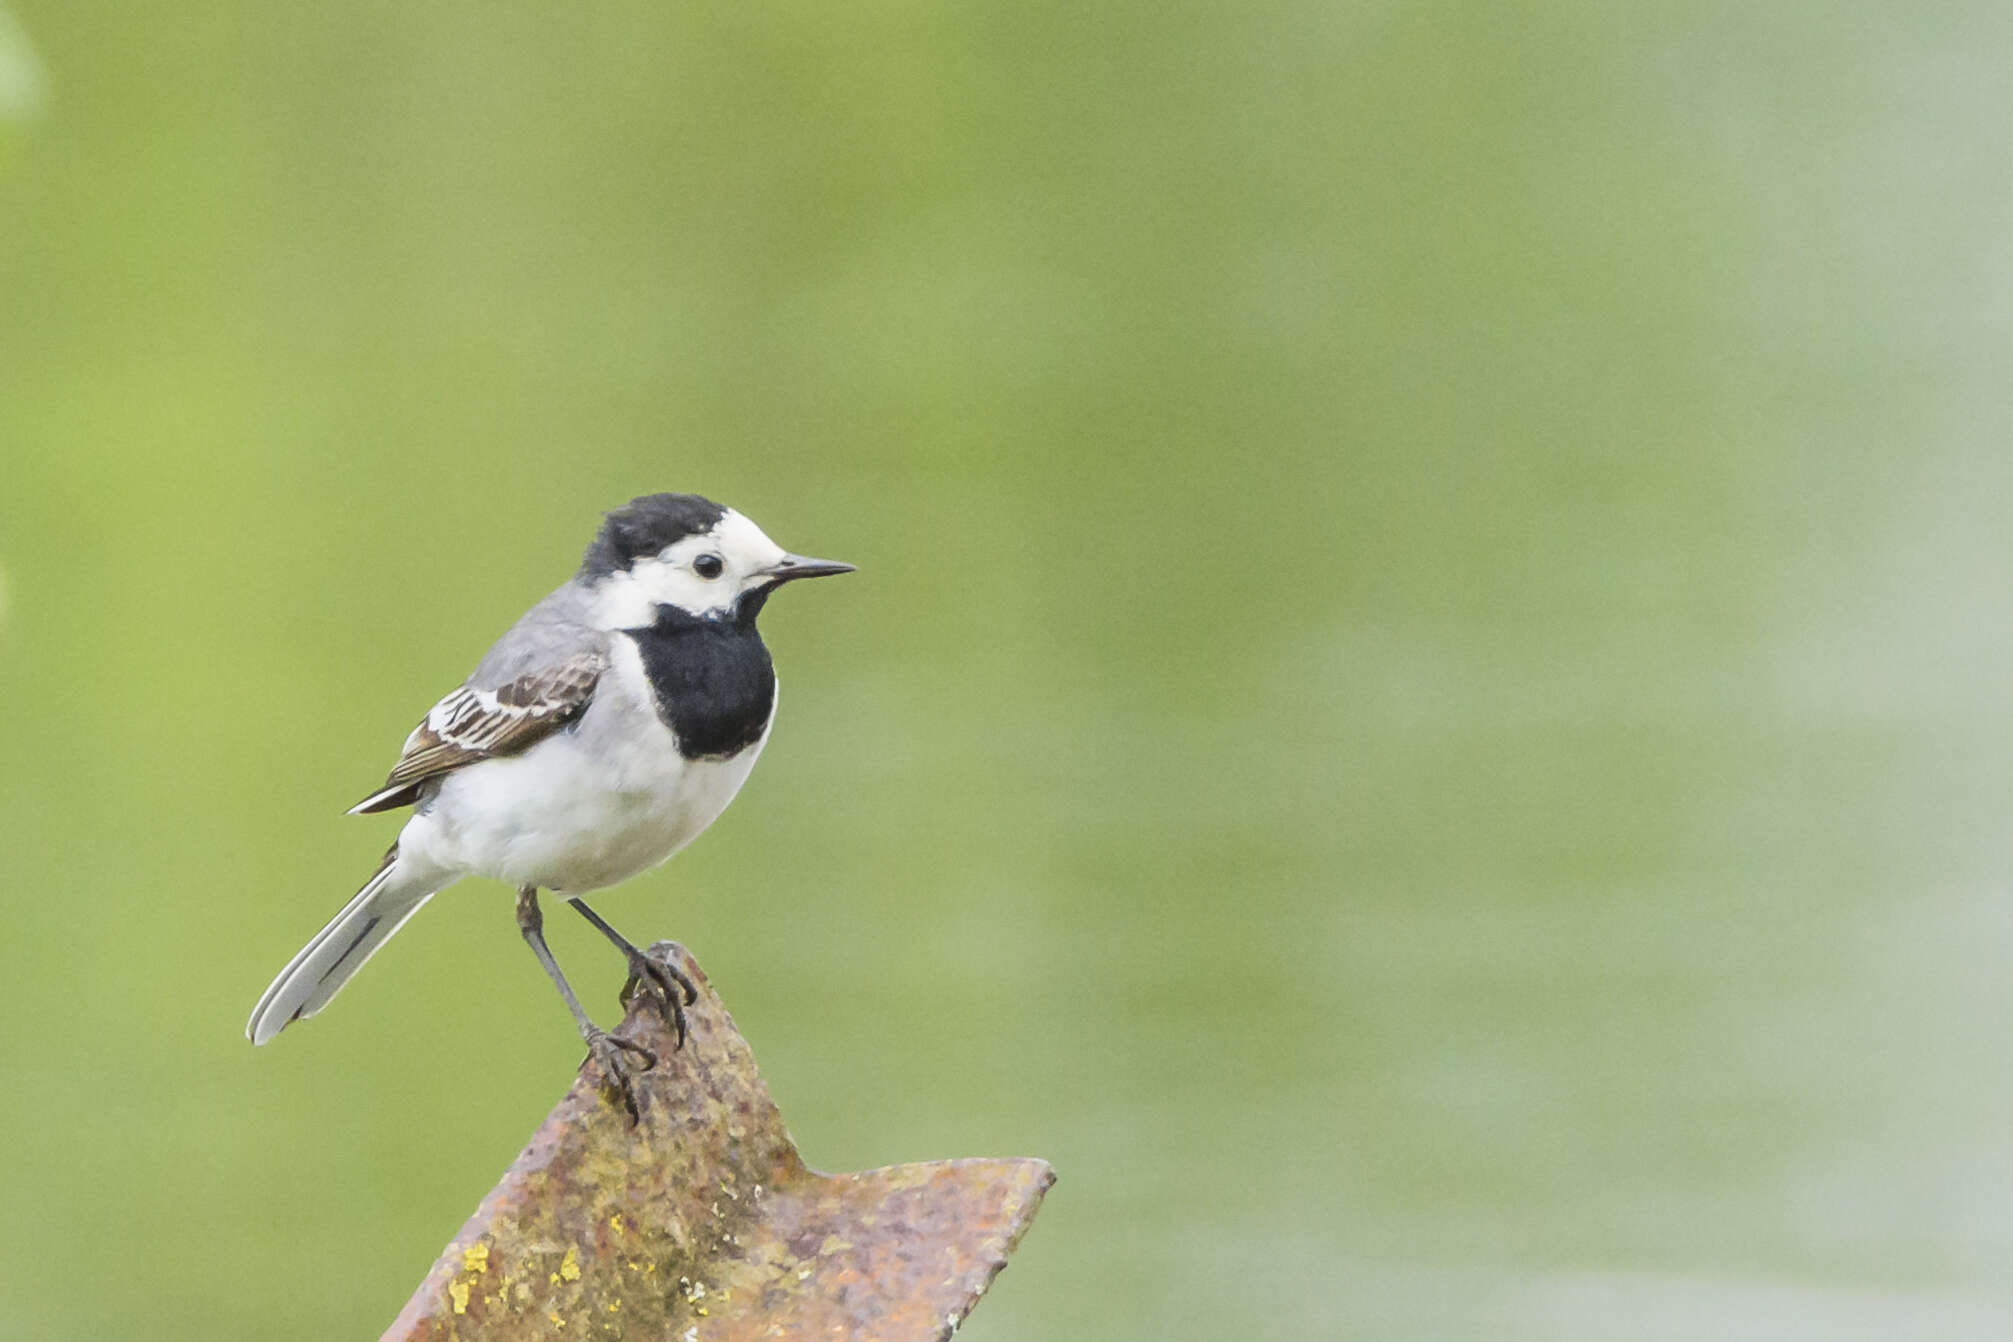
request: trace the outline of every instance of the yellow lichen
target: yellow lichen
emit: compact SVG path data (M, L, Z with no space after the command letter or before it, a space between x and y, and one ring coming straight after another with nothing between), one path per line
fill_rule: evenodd
M454 1281L449 1284L448 1289L452 1304L453 1312L457 1314L465 1314L471 1286L465 1281Z
M622 1215L618 1212L610 1216L610 1225L612 1230L618 1234L623 1232L624 1228Z
M463 1254L464 1270L471 1272L487 1272L489 1249L488 1242L480 1242L465 1250Z
M577 1256L577 1248L569 1246L558 1271L558 1277L567 1281L575 1281L579 1279L581 1274Z

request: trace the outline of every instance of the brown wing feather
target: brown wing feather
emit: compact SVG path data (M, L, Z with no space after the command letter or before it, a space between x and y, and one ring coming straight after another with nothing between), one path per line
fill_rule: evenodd
M477 761L521 752L577 717L588 706L606 662L604 653L586 652L521 677L493 690L480 690L465 685L441 699L408 737L400 758L382 787L351 809L351 813L370 813L413 803L424 781Z

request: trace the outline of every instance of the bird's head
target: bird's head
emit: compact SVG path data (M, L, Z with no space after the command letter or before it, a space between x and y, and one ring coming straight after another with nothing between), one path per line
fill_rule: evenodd
M777 546L745 515L697 495L662 493L639 497L608 514L584 557L578 578L594 591L596 623L606 629L641 628L656 621L658 607L668 605L697 618L754 617L769 595L784 582L853 571L853 565L792 554Z

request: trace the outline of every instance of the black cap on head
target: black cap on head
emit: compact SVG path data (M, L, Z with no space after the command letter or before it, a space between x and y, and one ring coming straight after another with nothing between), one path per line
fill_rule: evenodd
M726 508L695 494L658 493L639 497L608 513L594 540L585 551L579 577L596 579L628 568L637 558L652 555L687 536L708 531L725 516Z

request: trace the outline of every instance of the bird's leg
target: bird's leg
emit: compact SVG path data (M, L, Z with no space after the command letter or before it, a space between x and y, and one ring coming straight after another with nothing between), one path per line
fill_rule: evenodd
M639 987L652 998L660 1015L675 1028L680 1049L688 1036L685 1007L697 1002L697 986L676 966L653 958L629 941L580 899L569 897L568 902L622 952L628 960L630 977L621 993L625 1006Z
M587 1014L557 964L544 939L542 917L535 886L520 887L516 908L518 924L523 937L558 990L588 1047L589 1055L598 1065L606 1081L620 1092L633 1121L639 1116L638 1102L623 1062L623 1053L636 1054L645 1070L656 1064L656 1055L643 1045L612 1035L596 1026Z

